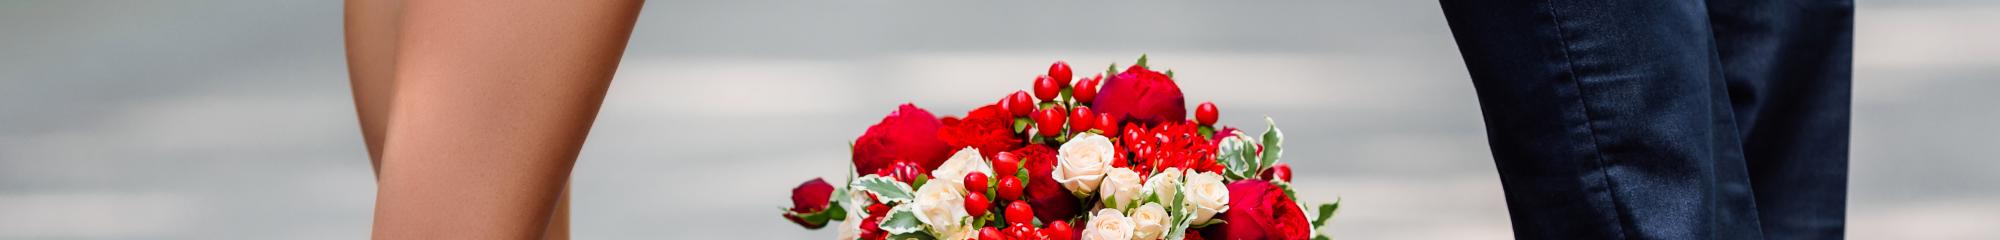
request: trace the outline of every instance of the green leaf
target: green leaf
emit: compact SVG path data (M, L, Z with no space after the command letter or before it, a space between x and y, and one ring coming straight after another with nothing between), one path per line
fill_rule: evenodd
M1319 228L1325 226L1328 222L1335 214L1339 207L1340 199L1337 198L1334 203L1320 205L1317 209L1317 217L1312 222L1314 228Z
M855 189L869 192L876 195L877 199L885 203L909 203L914 201L914 191L911 186L887 177L877 175L863 176L852 184Z
M881 229L894 235L910 233L921 233L923 229L924 225L914 213L915 204L903 204L891 209L881 221L878 225Z
M1015 118L1013 128L1015 133L1022 133L1027 130L1029 126L1033 125L1033 122L1027 118Z
M1139 66L1150 69L1150 67L1148 64L1148 59L1146 54L1142 54L1142 56L1138 58L1138 59L1134 65Z
M1267 131L1263 135L1262 143L1264 146L1264 150L1261 164L1259 169L1267 168L1279 161L1282 154L1283 134L1277 126L1272 118L1267 116L1266 121L1268 125Z
M885 239L900 240L932 240L936 239L936 238L926 233L919 232L917 233L897 234L889 236Z
M1317 236L1312 239L1314 240L1331 240L1331 238L1327 236L1322 234L1323 235L1317 235Z
M794 215L813 225L818 225L822 227L826 226L829 221L838 220L844 218L846 214L841 205L835 204L830 204L827 209L821 211L809 213L792 212L786 209L780 209L789 215ZM817 229L817 227L809 227L809 229Z
M1260 169L1260 156L1256 154L1257 146L1253 139L1243 135L1224 137L1217 147L1217 160L1225 166L1223 175L1230 180L1237 180L1254 178Z

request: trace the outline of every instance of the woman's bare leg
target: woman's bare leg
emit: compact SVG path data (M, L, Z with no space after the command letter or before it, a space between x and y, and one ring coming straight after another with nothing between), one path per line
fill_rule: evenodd
M344 6L344 28L350 83L362 132L372 166L379 175L382 141L385 137L390 104L393 96L396 49L400 24L401 0L346 0Z
M642 2L638 0L575 1L507 1L441 0L405 2L395 67L395 97L383 147L374 236L380 239L537 239L549 234L559 207L568 176L614 72Z

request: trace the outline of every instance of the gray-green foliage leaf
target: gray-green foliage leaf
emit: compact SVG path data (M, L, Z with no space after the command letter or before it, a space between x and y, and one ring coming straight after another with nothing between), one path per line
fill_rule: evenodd
M1259 169L1267 168L1279 161L1282 155L1283 134L1277 126L1272 118L1267 116L1266 121L1268 125L1267 131L1262 135L1262 142L1264 149Z
M914 204L904 204L891 209L878 225L883 230L888 232L893 235L897 234L916 233L921 233L923 229L923 224L914 213Z
M860 177L853 183L853 187L858 190L866 191L875 194L879 200L885 203L908 203L914 201L914 191L912 187L907 184L897 181L892 178L874 175Z
M1224 137L1217 147L1217 158L1225 167L1223 175L1231 180L1240 180L1255 177L1261 165L1260 160L1261 156L1256 154L1257 144L1254 139L1242 134Z

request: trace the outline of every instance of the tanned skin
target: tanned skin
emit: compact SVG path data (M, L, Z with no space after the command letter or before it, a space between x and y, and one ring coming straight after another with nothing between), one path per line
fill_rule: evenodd
M433 1L349 0L346 5L346 27L351 79L364 135L377 170L378 190L373 237L379 239L567 239L567 179L628 40L643 0L524 1L442 0Z

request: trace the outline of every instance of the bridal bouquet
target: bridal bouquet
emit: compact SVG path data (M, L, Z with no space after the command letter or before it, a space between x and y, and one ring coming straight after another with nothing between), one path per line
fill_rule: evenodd
M1266 131L1255 135L1217 124L1217 106L1205 101L1194 109L1194 119L1188 120L1183 96L1170 71L1155 72L1142 56L1134 65L1119 72L1116 64L1103 74L1074 79L1069 64L1059 61L1034 81L1032 91L1019 91L960 116L939 117L910 103L901 106L852 142L852 170L844 184L834 185L817 178L794 188L791 207L782 216L807 228L818 229L838 220L839 239L1304 239L1326 239L1315 230L1326 224L1338 208L1338 202L1309 207L1298 200L1289 183L1292 173L1288 164L1281 163L1283 135L1268 117Z

